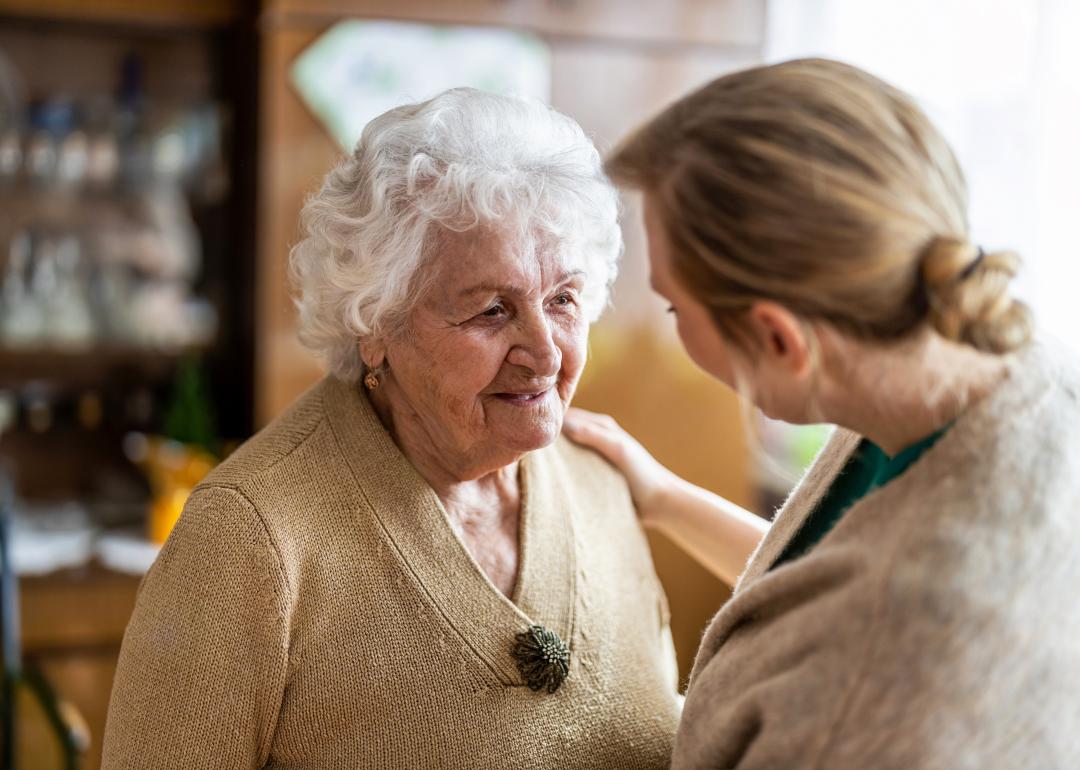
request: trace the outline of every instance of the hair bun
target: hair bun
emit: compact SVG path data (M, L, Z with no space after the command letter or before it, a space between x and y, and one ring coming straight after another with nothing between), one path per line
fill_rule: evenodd
M1006 353L1022 347L1032 337L1032 323L1030 311L1026 304L1012 297L1009 287L1021 264L1020 256L1013 251L982 252L968 241L949 237L937 237L927 246L922 255L921 274L928 302L930 324L946 339L965 343L985 352Z

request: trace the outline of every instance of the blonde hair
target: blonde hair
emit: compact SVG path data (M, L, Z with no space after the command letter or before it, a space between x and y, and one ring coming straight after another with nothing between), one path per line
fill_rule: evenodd
M1031 336L1030 310L1008 293L1021 260L1014 252L982 253L969 238L966 185L960 167L946 141L908 95L857 68L827 59L804 59L750 69L719 78L673 104L629 137L606 163L609 175L616 181L645 190L657 208L680 283L710 310L720 330L742 340L740 318L756 299L775 300L807 320L822 320L866 340L898 340L928 324L944 337L988 352L1005 353L1023 346Z

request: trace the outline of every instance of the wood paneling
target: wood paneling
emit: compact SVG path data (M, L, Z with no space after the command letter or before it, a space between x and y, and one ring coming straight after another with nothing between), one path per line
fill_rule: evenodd
M139 579L100 568L87 568L55 573L47 576L23 579L20 586L23 648L28 654L66 648L119 645L135 602Z
M172 106L205 100L213 94L213 56L211 43L207 37L193 34L163 34L158 32L102 30L96 27L40 23L16 20L0 22L0 50L22 76L26 98L75 97L85 101L88 97L109 96L116 94L123 60L130 55L136 55L142 64L142 87L153 102ZM33 200L34 209L40 213L41 200Z
M753 508L753 495L741 405L732 393L694 368L671 333L668 319L658 319L654 326L627 330L613 323L602 323L594 329L590 361L574 402L581 407L611 414L665 465L692 482L720 494L746 508ZM704 626L730 594L730 587L701 567L662 534L649 533L654 562L670 603L673 634L683 682L687 678Z
M96 770L100 766L101 744L117 659L124 632L135 603L139 579L98 568L88 568L55 573L47 576L22 579L20 588L23 657L33 661L61 698L75 707L89 729L91 743L80 766L84 770ZM20 720L19 752L24 770L45 770L57 767L55 738L44 724L44 717L28 699Z
M288 253L298 234L298 216L305 196L316 190L326 172L341 158L341 150L304 105L290 83L289 70L295 57L319 35L313 31L280 29L263 35L259 141L260 147L256 305L256 420L260 425L268 421L322 375L318 362L300 345L296 337L296 318L287 276Z
M407 0L270 0L265 5L265 24L275 27L321 27L342 18L382 18L436 23L504 26L531 31L550 37L587 38L606 43L628 43L640 46L669 45L680 47L699 46L758 49L763 35L765 2L760 0L538 0Z
M236 18L239 3L232 0L0 0L0 13L33 18L82 22L97 22L132 25L173 26L217 26L226 24Z
M691 52L658 52L629 47L607 47L579 41L560 41L552 46L552 102L555 107L576 119L604 155L639 124L685 93L727 72L758 63L755 55L723 49ZM664 312L666 305L649 289L647 255L642 226L639 195L625 195L622 220L625 248L611 306L600 324L621 329L672 329Z
M41 656L36 661L44 677L58 686L64 701L75 709L88 728L89 743L80 758L79 770L97 770L101 767L102 743L109 698L116 669L119 646L81 650L76 652ZM32 706L28 706L27 719L20 719L20 770L55 770L62 767L54 758L58 751L54 738L41 722L41 717L31 719Z

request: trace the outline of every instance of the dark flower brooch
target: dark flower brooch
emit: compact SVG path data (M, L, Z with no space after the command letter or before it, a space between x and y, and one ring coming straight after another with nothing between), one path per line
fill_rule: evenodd
M516 643L512 652L519 670L531 690L538 691L545 689L550 695L557 691L569 673L570 651L557 634L539 625L533 625L528 631L516 634Z

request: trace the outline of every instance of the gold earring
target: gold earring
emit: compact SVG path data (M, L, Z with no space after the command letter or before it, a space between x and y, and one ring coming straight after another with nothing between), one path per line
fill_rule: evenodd
M379 378L374 371L368 371L363 379L363 383L369 391L374 391L380 386L380 382Z

